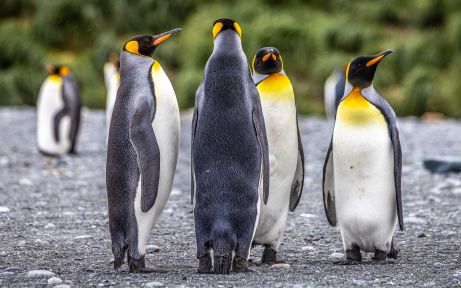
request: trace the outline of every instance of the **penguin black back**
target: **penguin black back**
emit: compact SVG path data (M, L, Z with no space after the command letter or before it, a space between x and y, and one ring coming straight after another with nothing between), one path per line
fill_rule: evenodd
M240 39L241 32L238 24L228 18L215 21L213 32L215 39L213 52L206 65L204 79L197 92L192 132L192 150L193 187L197 192L195 196L195 216L197 244L197 257L208 263L209 249L213 249L215 257L214 273L230 273L232 254L235 251L234 270L239 270L236 261L245 261L248 255L256 223L258 210L259 188L263 158L268 160L267 151L267 140L257 91L250 74L248 63L242 49ZM268 166L262 169L268 173ZM260 141L265 147L261 147Z

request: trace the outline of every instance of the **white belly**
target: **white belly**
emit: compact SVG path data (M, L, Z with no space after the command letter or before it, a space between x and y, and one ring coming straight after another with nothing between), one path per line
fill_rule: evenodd
M396 226L396 201L393 170L394 168L393 151L387 127L375 121L359 124L352 124L342 121L336 121L333 139L333 153L336 213L342 236L345 249L350 248L350 244L357 244L363 251L373 252L376 248L387 252Z
M106 121L107 133L108 133L113 110L119 85L120 85L120 78L119 74L116 69L114 64L106 63L104 67L104 72L106 88L107 95L106 98Z
M298 157L298 147L296 115L296 108L293 100L287 101L274 101L261 99L269 147L270 173L270 193L266 206L261 200L259 220L254 240L257 243L271 245L276 251L280 244L281 238L285 230L286 223L288 212L291 187L296 169Z
M135 209L138 228L138 248L141 254L145 254L145 246L150 232L157 221L167 202L171 192L176 166L179 147L179 139L180 119L178 103L172 85L163 70L159 70L153 74L156 99L156 113L152 125L160 150L160 178L157 197L155 203L151 209L145 213L141 211L141 192L139 182L135 200Z
M71 144L69 136L70 128L70 116L64 116L61 120L59 131L60 141L56 143L54 135L54 119L57 113L63 108L64 104L62 98L62 80L55 75L54 79L49 77L44 82L40 90L37 102L37 145L40 150L52 154L64 154L69 151Z

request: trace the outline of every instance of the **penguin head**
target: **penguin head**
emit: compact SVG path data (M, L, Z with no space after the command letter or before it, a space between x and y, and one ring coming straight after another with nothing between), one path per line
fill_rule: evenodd
M217 39L216 38L220 32L224 31L229 29L234 31L238 34L241 39L242 35L242 31L240 25L235 21L231 19L227 18L223 18L216 20L213 24L212 35L213 33L213 39Z
M70 68L68 66L64 65L57 65L45 64L45 68L48 73L52 75L61 76L59 77L64 77L68 76L71 72Z
M353 87L360 88L364 88L369 86L372 84L377 67L380 61L386 56L392 52L391 50L387 50L376 55L368 56L361 56L352 61L348 66L346 70L346 76L347 80Z
M123 50L132 54L143 56L152 57L155 50L159 45L173 35L181 31L181 28L176 28L174 29L154 36L148 35L136 36L127 41L123 47Z
M279 52L276 48L272 47L266 47L258 50L255 55L253 59L252 65L253 71L254 71L260 74L269 74L281 72L283 69L283 61L281 56Z

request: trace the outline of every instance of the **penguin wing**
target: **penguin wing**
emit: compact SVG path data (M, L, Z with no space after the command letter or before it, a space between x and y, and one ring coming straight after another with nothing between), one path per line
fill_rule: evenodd
M333 144L331 139L327 153L323 169L323 197L324 207L326 215L328 221L331 226L336 226L337 221L336 216L335 204L334 185L333 160L333 156L332 154Z
M160 152L156 137L152 127L151 107L152 103L147 103L141 100L136 107L130 123L129 132L131 142L133 145L136 152L141 184L141 208L142 212L147 212L154 205L158 193L158 189L160 172Z
M195 181L194 164L192 154L193 149L192 148L194 144L195 135L198 117L199 109L203 95L203 81L202 81L199 86L196 93L196 100L195 107L192 120L191 143L191 204L195 203L194 202L195 192Z
M294 177L291 189L290 198L289 208L292 213L295 210L301 198L303 188L304 176L304 152L300 135L298 122L298 114L297 116L297 121L298 147L298 157L297 166Z
M404 228L403 217L401 193L401 183L402 161L402 154L400 142L399 137L399 132L396 123L396 119L395 112L387 101L373 88L368 90L370 92L362 94L370 103L380 110L386 121L388 126L390 139L392 144L393 149L394 163L394 182L396 195L397 211L398 218L400 230L403 231Z
M71 148L70 152L74 152L77 135L79 128L80 122L80 118L81 100L79 92L76 81L71 77L65 77L63 83L63 96L64 102L67 107L67 112L69 113L71 120L71 125L69 134L69 138L71 142Z
M255 87L256 95L252 98L254 99L253 116L253 122L256 133L261 151L262 163L262 169L263 191L263 198L264 204L266 204L269 196L269 178L270 174L269 157L269 152L267 136L266 131L264 118L260 101L256 88Z

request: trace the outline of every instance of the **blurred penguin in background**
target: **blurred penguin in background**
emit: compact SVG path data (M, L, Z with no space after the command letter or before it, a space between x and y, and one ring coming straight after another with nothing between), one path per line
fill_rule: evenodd
M337 67L333 72L327 79L324 86L324 98L325 112L328 120L335 120L336 111L340 102L341 98L343 97L345 84L346 80L345 69L341 67Z
M106 121L107 133L108 133L113 110L115 103L118 88L120 84L120 77L119 68L120 66L118 53L112 52L107 56L107 61L104 65L104 77L107 95L106 98Z
M43 154L49 156L57 156L69 153L76 154L76 143L80 124L81 100L77 84L69 67L67 66L59 66L45 65L49 74L41 86L37 102L37 140L38 150Z

